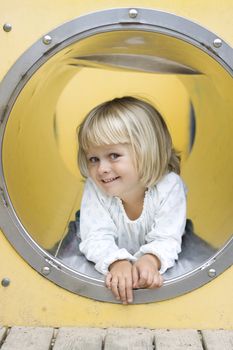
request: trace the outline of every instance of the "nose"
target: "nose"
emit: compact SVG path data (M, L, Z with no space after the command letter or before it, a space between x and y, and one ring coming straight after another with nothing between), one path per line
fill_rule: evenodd
M109 162L106 160L102 160L100 162L99 161L98 172L100 175L108 173L111 171L111 167Z

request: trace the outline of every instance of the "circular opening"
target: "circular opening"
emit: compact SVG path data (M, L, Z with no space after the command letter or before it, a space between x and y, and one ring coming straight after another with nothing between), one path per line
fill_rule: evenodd
M226 59L206 48L211 46L200 44L193 34L192 38L185 33L190 22L180 19L183 25L179 32L168 26L174 26L176 16L141 9L141 24L127 21L123 28L118 18L126 18L127 8L92 14L93 27L85 28L83 17L76 20L77 27L65 37L67 24L49 34L58 41L50 47L41 42L36 43L16 64L2 83L2 105L6 107L2 114L1 137L1 196L1 227L14 246L32 266L56 283L76 293L101 300L115 302L110 292L104 288L103 278L78 251L78 216L83 184L76 164L77 146L75 130L89 109L101 102L117 96L132 95L147 98L160 110L168 125L176 148L180 151L182 162L182 176L188 188L188 217L182 252L176 265L165 274L165 283L161 290L136 290L135 302L145 302L164 299L184 293L209 281L214 276L208 272L211 266L215 277L232 263L230 253L232 227L233 191L230 185L233 174L232 136L233 124L231 116L232 106L232 83L231 70ZM164 26L157 27L151 19L151 12L161 20ZM197 26L198 30L207 41L211 39L210 33ZM105 24L106 12L112 12L112 23ZM27 66L27 57L34 54L34 62ZM223 56L230 48L223 42ZM11 81L12 74L16 74L15 83Z

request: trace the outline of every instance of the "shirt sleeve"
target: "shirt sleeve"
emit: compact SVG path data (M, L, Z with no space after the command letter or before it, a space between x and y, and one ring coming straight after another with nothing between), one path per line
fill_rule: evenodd
M169 268L173 266L178 257L178 255L181 251L181 246L182 236L185 230L186 218L186 189L180 177L173 173L166 175L164 180L157 184L157 189L159 204L157 212L151 228L151 231L146 234L145 238L146 244L142 245L139 250L134 256L138 258L147 253L156 255L160 260L161 264L160 273L164 273Z
M96 270L103 274L107 274L109 265L118 260L122 260L126 259L130 261L136 261L136 258L128 252L125 248L119 249L116 243L117 237L117 229L113 221L105 204L105 198L89 178L86 182L82 199L80 214L80 233L81 237L80 250L86 257L89 260L95 263Z

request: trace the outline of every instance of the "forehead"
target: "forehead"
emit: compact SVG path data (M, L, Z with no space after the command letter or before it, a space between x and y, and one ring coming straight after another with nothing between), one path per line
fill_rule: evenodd
M116 144L103 145L95 146L90 146L87 151L87 155L94 154L98 154L117 153L122 153L126 154L130 153L130 145L126 143L120 143Z

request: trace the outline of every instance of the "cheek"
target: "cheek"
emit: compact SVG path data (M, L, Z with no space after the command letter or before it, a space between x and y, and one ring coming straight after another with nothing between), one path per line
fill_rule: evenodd
M126 160L126 162L125 160L124 165L127 170L132 172L135 171L135 167L133 161L130 159Z
M94 177L95 171L94 167L89 166L88 169L88 173L89 177Z
M122 163L117 166L117 170L121 172L123 174L128 174L132 176L136 175L136 171L134 165L129 162L126 162Z

